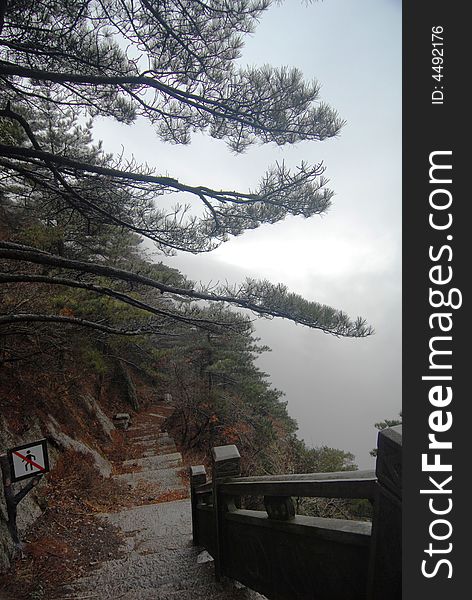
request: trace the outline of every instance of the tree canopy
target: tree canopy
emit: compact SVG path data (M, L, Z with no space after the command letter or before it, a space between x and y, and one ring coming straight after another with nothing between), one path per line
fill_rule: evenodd
M6 285L60 286L110 298L134 307L133 318L117 327L111 316L88 319L82 315L10 310L0 318L0 327L36 322L80 325L120 334L169 333L169 322L184 322L191 326L243 326L245 321L233 313L221 322L199 316L193 302L222 302L266 317L281 317L339 336L363 337L373 332L362 318L351 319L341 311L298 296L281 284L250 280L238 285L196 286L186 280L179 286L158 278L150 262L136 256L120 260L112 249L120 246L122 236L136 236L127 248L147 237L163 255L181 251L197 253L210 251L231 237L295 214L307 218L328 210L333 193L327 186L323 164L300 164L291 170L284 162L269 166L254 189L240 191L185 182L119 155L108 155L92 140L90 120L99 116L130 124L145 117L161 140L186 145L197 131L225 141L233 152L242 152L253 144L293 144L303 140L319 141L337 135L344 124L334 109L319 100L319 83L306 81L297 68L245 67L239 63L245 35L252 32L263 13L273 3L269 0L33 0L0 0L0 197L3 219L9 223L6 238L0 241L0 256L4 267L0 282ZM160 201L169 194L176 201L171 212Z

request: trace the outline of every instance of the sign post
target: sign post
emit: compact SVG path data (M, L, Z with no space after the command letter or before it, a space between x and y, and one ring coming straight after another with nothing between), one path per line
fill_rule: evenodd
M17 515L17 506L21 501L39 482L43 474L49 472L49 462L47 448L47 441L45 439L13 448L8 450L6 454L0 454L0 466L8 518L7 524L9 532L17 550L21 550L21 543L16 523ZM13 490L12 482L13 483L28 478L32 478L21 490L16 493Z

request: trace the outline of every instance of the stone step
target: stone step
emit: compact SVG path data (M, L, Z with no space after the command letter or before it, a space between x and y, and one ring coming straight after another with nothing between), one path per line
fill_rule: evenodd
M127 460L122 463L123 467L128 467L139 466L144 470L148 469L151 470L155 470L163 468L176 467L182 466L182 456L178 451L173 453L153 455L148 457L136 459Z
M153 427L140 427L130 428L127 433L128 433L128 438L132 438L141 435L151 436L152 435L155 439L163 437L170 437L168 432L162 431L160 429L157 425Z
M169 490L180 491L187 490L180 474L182 473L182 468L161 468L154 470L148 470L140 472L125 473L114 476L115 479L123 482L134 487L138 486L141 481L152 483L158 485L161 491L164 492Z
M134 600L154 599L165 600L230 600L255 598L248 595L248 591L237 587L231 580L225 580L220 583L214 580L214 568L212 564L200 565L196 563L196 552L185 552L186 548L178 549L169 549L165 552L148 553L140 546L140 554L130 553L129 557L124 559L109 561L101 566L97 573L82 580L79 589L95 589L98 600L107 600L115 598ZM80 594L74 597L71 593L67 598L80 598Z
M200 584L190 581L188 587L183 588L177 587L172 583L164 584L154 588L141 588L137 591L133 590L118 596L120 600L247 600L257 597L246 592L238 589L235 586L223 588L218 584L214 587L210 588L204 584ZM90 597L94 600L108 600L117 596L109 595L111 591L104 594L100 589L101 594ZM81 596L70 596L62 598L62 600L80 600Z
M165 444L156 444L155 441L141 441L136 443L136 445L143 446L142 451L142 456L149 456L153 454L166 454L173 453L177 452L177 448L174 442L168 442Z
M93 595L94 600L109 600L114 597L124 600L265 600L262 596L244 588L237 587L233 581L227 580L220 582L215 582L213 567L208 568L202 567L194 568L185 560L178 565L172 561L174 572L163 574L161 568L165 565L165 560L157 562L154 555L145 556L146 567L144 570L142 561L128 565L123 562L116 564L111 576L99 582L93 581L93 588L97 596ZM82 596L70 594L62 597L62 600L75 600ZM82 582L83 589L91 589L92 580L89 584L84 578Z
M169 442L174 443L175 443L174 439L167 434L162 434L164 435L160 436L156 439L156 443L159 445L164 445Z
M193 565L196 557L178 552L170 558L161 553L141 555L139 559L128 559L117 561L109 561L102 576L82 579L79 589L94 589L97 600L107 600L118 597L122 600L256 600L264 600L264 597L243 588L237 587L233 581L226 579L221 582L215 581L213 565ZM82 596L73 594L61 597L65 600L80 598Z
M162 455L163 454L168 454L175 453L177 452L177 448L175 444L176 443L170 443L168 444L155 446L156 452L157 453Z
M156 433L152 431L147 432L143 431L142 435L136 436L130 436L129 439L131 441L136 439L137 437L151 439L158 443L161 440L170 440L173 442L175 440L166 433L158 433L156 436Z
M182 455L178 452L172 452L169 454L157 454L143 458L135 458L123 461L123 466L126 467L138 466L144 469L155 469L165 467L178 467L182 465ZM176 464L169 464L174 463Z
M155 456L164 456L169 454L173 454L177 452L176 445L163 448L159 448L159 449L151 447L146 449L147 450L143 450L142 455L143 458L147 458Z
M101 516L102 518L122 531L126 545L124 558L112 559L101 564L93 573L65 589L60 600L74 600L84 597L91 593L93 600L109 600L114 598L122 600L264 600L263 597L247 590L236 589L234 583L227 580L219 583L215 581L213 562L197 563L200 550L191 545L191 537L190 500L182 500L166 503L141 506Z
M131 441L152 440L158 443L163 440L172 440L172 438L166 434L161 435L151 431L149 432L140 432L132 435L127 438Z

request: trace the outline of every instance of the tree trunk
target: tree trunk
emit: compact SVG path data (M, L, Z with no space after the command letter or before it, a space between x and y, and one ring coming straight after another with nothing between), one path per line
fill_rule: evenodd
M133 409L134 411L138 412L140 407L139 402L137 395L136 388L129 373L124 364L119 358L117 364L119 371L125 387L125 395L127 400Z

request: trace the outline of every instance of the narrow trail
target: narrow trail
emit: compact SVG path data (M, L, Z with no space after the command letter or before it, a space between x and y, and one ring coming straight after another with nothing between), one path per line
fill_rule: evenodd
M121 472L113 476L131 487L138 497L137 506L99 516L120 530L125 541L124 558L109 558L88 576L65 588L56 598L63 600L253 600L264 598L251 590L237 588L233 582L217 583L214 579L213 562L197 562L201 549L193 547L191 537L191 513L187 484L183 474L182 456L177 450L174 440L165 433L159 433L164 419L173 411L172 407L157 405L139 415L127 432L129 448L134 459L123 460ZM143 494L149 494L149 500L156 497L172 499L164 502L143 505ZM176 497L186 499L172 500Z

